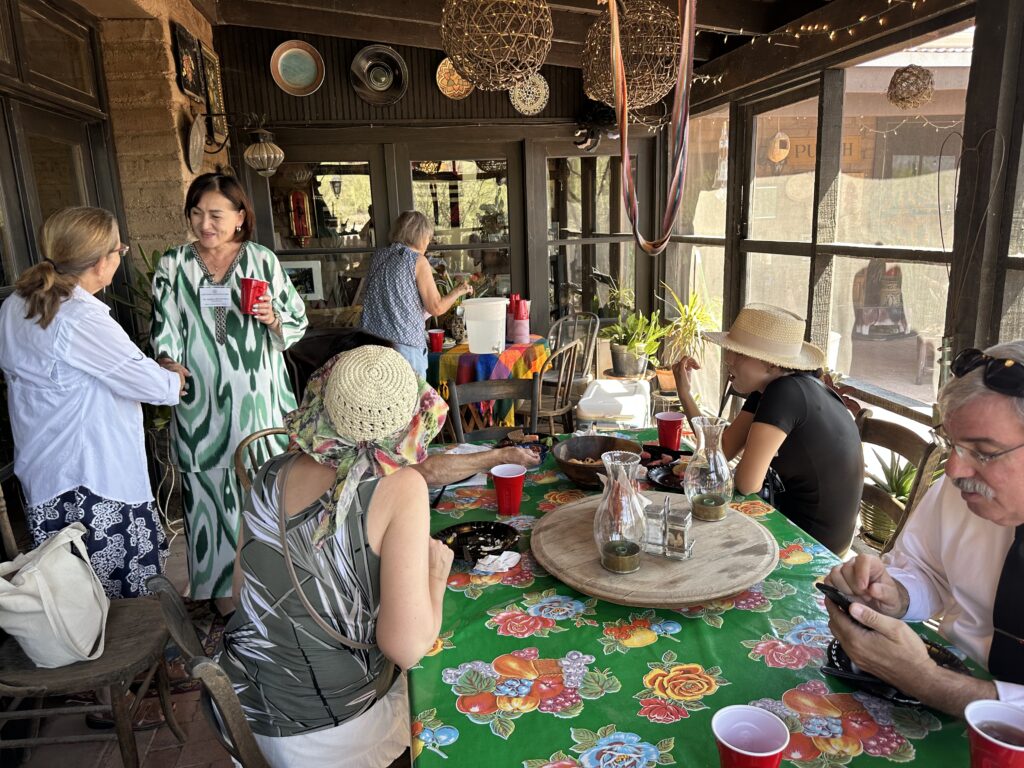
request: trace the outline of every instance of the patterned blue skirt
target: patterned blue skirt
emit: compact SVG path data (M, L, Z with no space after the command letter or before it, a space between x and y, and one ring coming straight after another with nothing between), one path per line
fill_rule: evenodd
M35 547L73 522L82 522L89 533L84 540L92 565L109 599L130 598L149 595L144 583L149 577L163 573L168 552L166 538L153 501L135 505L101 498L82 485L39 505L27 508L26 514Z

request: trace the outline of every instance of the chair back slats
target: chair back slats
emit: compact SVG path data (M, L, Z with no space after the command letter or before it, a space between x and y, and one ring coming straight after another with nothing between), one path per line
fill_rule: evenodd
M546 377L545 386L546 397L540 410L539 417L548 421L548 433L554 433L554 418L568 415L573 406L571 398L575 373L578 369L577 362L583 350L583 342L577 339L563 346L551 355L545 365L544 372L551 371ZM571 418L563 418L563 429L570 432Z
M553 324L548 335L549 344L552 352L556 352L568 344L577 340L581 342L581 350L575 365L574 376L578 378L587 375L592 372L596 351L600 321L596 314L588 312L577 312L560 319Z
M541 375L536 375L528 379L490 380L457 384L452 380L448 381L449 401L449 419L458 443L501 439L515 428L493 427L488 425L479 408L479 404L496 400L530 401L530 414L527 426L529 432L536 432L540 399Z
M863 410L855 417L865 454L870 446L893 452L915 467L916 471L906 502L901 504L886 492L869 482L865 482L862 494L862 502L890 517L895 525L895 532L882 546L883 554L891 549L910 516L927 490L945 455L944 447L934 439L926 439L902 425L872 417L869 410Z
M274 452L270 450L269 439L280 435L288 435L288 430L282 427L275 427L254 432L243 439L236 448L234 455L234 466L236 474L244 492L251 490L252 478L261 466Z
M222 743L231 756L245 768L270 768L255 739L230 680L219 664L204 656L197 656L189 661L188 669L191 676L201 681L205 692L204 703L212 705L213 725Z

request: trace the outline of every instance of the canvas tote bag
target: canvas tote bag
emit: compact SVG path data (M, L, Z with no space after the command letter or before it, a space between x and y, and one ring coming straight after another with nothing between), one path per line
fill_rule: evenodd
M83 524L76 521L27 554L19 554L13 561L0 563L0 627L16 639L28 657L39 667L54 668L81 661L98 659L103 653L109 601L91 565L83 539L87 532Z

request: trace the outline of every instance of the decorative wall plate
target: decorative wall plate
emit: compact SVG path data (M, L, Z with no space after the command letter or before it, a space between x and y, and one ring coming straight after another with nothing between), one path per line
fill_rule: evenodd
M207 133L207 129L205 116L194 117L188 131L188 138L186 150L186 161L191 172L197 174L201 172L204 154Z
M354 57L350 67L349 77L351 85L361 99L374 106L388 106L397 102L405 95L409 82L408 68L401 56L391 47L383 45L371 45L360 50Z
M272 54L270 65L271 73L276 84L288 94L299 97L309 96L322 85L325 75L325 66L322 56L312 45L300 40L289 40L279 45Z

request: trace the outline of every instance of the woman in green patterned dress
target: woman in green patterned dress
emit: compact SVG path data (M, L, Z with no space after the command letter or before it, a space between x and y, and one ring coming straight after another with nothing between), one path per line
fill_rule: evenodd
M184 211L196 240L166 252L159 263L154 276L151 344L158 361L169 370L182 372L187 378L187 389L175 411L173 439L181 472L192 599L215 598L222 613L231 611L231 584L243 493L232 468L233 453L241 440L252 432L282 425L283 415L297 407L281 353L301 338L307 326L304 305L272 251L249 240L255 223L252 206L236 178L214 172L197 177L187 193ZM253 316L240 312L240 287L243 276L266 281L270 287L256 304ZM273 453L282 452L286 446L282 438Z

